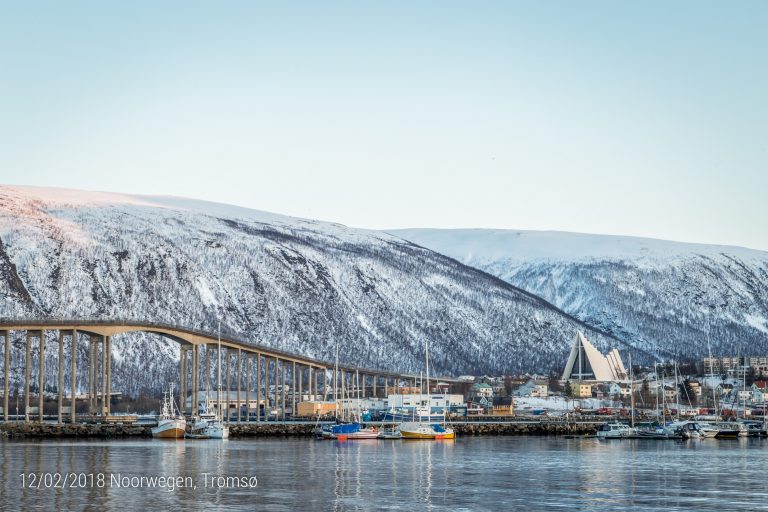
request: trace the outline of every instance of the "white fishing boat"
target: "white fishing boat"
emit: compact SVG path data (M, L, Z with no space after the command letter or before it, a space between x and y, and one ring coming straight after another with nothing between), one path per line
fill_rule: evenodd
M630 435L634 433L634 429L627 425L622 423L615 422L613 423L605 423L599 426L596 436L600 439L622 439L630 437Z
M222 439L227 439L229 434L228 426L223 423L217 414L205 412L199 415L194 424L192 429L192 433L201 435L201 438Z
M206 409L205 413L200 415L200 422L205 424L201 431L210 438L215 439L228 439L229 435L229 426L223 422L220 412L221 408L220 394L221 392L221 350L220 321L219 319L218 328L217 357L217 410L217 414L209 413L207 409L208 400L207 395L208 390L206 390ZM229 391L227 397L229 401Z
M380 429L377 438L380 439L384 439L393 440L402 439L402 435L398 427L394 427L386 428L387 427Z
M217 413L209 412L208 407L209 400L208 397L209 392L206 384L206 400L205 411L197 417L187 438L196 439L228 439L229 433L229 428L222 420L221 416ZM218 353L217 382L218 380L217 407L221 408L220 398L221 378L221 366L220 321L219 324Z
M151 428L152 436L158 438L170 438L175 439L184 438L186 431L186 421L181 415L175 405L173 397L173 387L171 383L168 393L164 393L161 413L158 419L158 426Z

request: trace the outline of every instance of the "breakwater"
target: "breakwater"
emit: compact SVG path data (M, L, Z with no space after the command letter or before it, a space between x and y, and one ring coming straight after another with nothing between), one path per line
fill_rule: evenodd
M120 424L57 424L13 422L0 425L0 436L12 438L114 438L137 437L151 437L151 427L142 425Z
M64 424L15 422L0 424L0 436L11 438L106 438L151 437L151 426L128 424ZM597 424L593 423L546 422L460 422L451 424L458 436L508 436L521 435L544 436L580 435L591 435L595 433ZM313 423L262 423L230 424L230 437L237 438L256 437L309 437L317 426Z
M598 423L552 422L502 422L496 423L474 422L450 424L459 436L485 436L489 435L508 436L523 435L546 436L579 435L595 435Z

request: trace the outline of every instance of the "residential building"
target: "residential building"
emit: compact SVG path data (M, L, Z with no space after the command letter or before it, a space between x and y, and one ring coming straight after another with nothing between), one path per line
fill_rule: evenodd
M525 383L513 391L514 396L548 397L549 393L549 388L547 380L540 380L530 379Z
M492 398L493 394L493 388L489 384L482 382L473 384L471 388L469 394L471 398L478 397Z
M571 391L571 396L578 398L587 398L592 397L592 383L574 381L570 383Z
M509 416L514 414L514 399L510 396L506 396L504 397L493 397L492 404L490 414L497 416Z

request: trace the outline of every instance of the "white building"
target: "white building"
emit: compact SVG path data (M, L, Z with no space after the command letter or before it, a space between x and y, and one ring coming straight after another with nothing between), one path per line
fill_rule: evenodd
M609 390L609 394L616 397L625 398L630 397L631 391L629 384L623 383L619 383L615 382L610 385Z
M561 380L595 381L602 382L622 381L627 379L627 373L617 349L613 349L606 355L601 354L589 341L582 332L578 331Z
M463 395L457 394L409 394L397 395L389 394L385 404L386 409L407 409L415 407L425 407L429 406L433 409L443 409L447 410L451 407L455 407L464 405L464 399Z
M548 397L548 382L543 380L529 379L526 383L520 386L513 392L514 396L524 397L522 396L539 397Z

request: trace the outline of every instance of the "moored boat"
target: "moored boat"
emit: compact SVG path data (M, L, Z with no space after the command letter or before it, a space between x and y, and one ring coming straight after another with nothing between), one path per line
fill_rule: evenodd
M656 423L652 423L650 424L640 424L636 427L634 432L631 437L639 439L680 439L681 435L675 432L671 429Z
M184 438L186 431L186 420L180 415L175 407L173 396L173 386L171 385L168 392L164 393L161 413L159 417L157 426L151 429L152 436L156 438L175 439L179 439Z
M455 439L455 431L451 428L434 423L412 422L401 423L399 427L400 433L403 439L427 439L432 440L451 439Z
M344 423L329 426L328 428L324 428L321 432L322 437L326 439L349 440L374 439L378 437L379 431L374 427L365 427L361 424L356 422Z
M678 434L685 439L699 439L704 437L701 427L697 422L691 421L682 421L671 424L669 428L676 434Z
M628 438L633 433L633 429L627 425L622 423L614 422L612 423L605 423L599 426L596 434L599 439L621 439Z
M228 439L229 429L228 427L215 413L201 413L197 419L192 428L193 433L202 435L206 438L217 439Z
M214 413L209 412L208 407L209 402L208 397L208 390L206 386L206 400L205 411L198 416L192 428L192 436L187 436L196 439L228 439L229 431L229 427L223 422L221 417L218 412ZM221 347L220 326L219 322L218 347L217 380L217 396L220 396L221 388ZM218 399L217 409L221 411L221 403Z
M391 428L384 428L380 429L377 438L380 439L384 439L393 440L402 439L402 435L398 427Z

